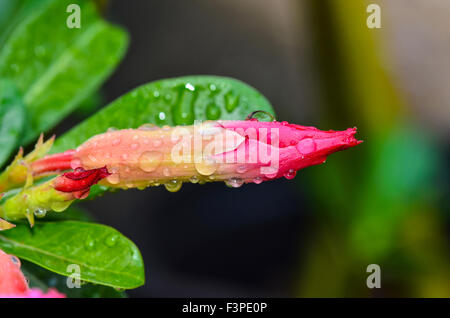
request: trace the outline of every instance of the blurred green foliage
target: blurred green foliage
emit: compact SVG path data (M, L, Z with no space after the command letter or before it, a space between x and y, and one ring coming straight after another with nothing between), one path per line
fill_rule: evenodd
M308 6L313 34L315 57L319 71L323 98L322 105L326 112L325 124L334 127L357 126L364 143L355 151L349 150L319 169L312 168L304 173L313 185L311 194L319 204L316 212L317 226L309 243L310 249L300 281L297 294L301 296L367 296L450 297L450 284L448 248L441 215L437 210L437 199L440 194L438 173L442 166L442 154L430 134L416 124L408 113L408 106L404 101L401 93L395 88L382 58L378 30L366 28L366 1L317 1L309 0ZM366 267L370 264L378 264L381 268L383 288L379 291L366 288Z

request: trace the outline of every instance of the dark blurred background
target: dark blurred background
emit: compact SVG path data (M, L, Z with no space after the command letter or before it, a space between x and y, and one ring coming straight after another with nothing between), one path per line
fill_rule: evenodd
M308 168L292 181L282 180L230 189L221 184L196 185L188 184L175 194L160 188L120 191L83 204L100 222L113 226L134 241L141 250L146 268L146 285L127 294L142 297L320 296L324 297L367 296L450 297L448 182L449 178L450 68L450 2L446 0L349 1L327 0L259 0L119 1L100 1L106 18L128 29L131 40L129 50L121 65L103 87L100 105L104 105L139 85L158 79L193 74L210 74L234 77L252 85L269 99L277 114L277 119L327 129L341 129L358 126L359 138L366 141L361 146L332 156L325 165ZM369 29L366 25L368 3L378 3L381 7L382 29ZM382 289L370 290L366 285L368 264L380 264L382 276ZM62 126L67 128L79 121L82 115L76 114Z

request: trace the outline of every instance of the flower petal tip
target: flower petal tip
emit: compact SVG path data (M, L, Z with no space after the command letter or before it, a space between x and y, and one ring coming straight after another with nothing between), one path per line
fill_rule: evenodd
M89 191L89 188L97 183L102 179L108 177L110 174L105 165L104 167L95 169L86 170L82 168L78 168L71 172L65 173L56 179L54 183L54 188L59 191L64 192L75 192L80 193L81 196Z

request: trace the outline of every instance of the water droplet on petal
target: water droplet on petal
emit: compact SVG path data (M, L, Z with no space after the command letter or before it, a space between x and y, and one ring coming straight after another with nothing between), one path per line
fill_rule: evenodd
M244 181L242 178L239 178L233 177L229 179L226 182L227 185L234 188L237 188L243 185Z
M118 173L113 173L106 178L106 179L109 183L114 184L118 184L120 181L120 177Z
M296 149L302 154L308 154L314 152L316 149L316 144L312 138L307 138L303 139L297 144Z
M171 175L171 172L169 168L165 167L163 170L163 175L167 177Z
M51 209L56 212L61 212L68 208L71 203L71 201L61 201L59 202L55 202L51 204Z
M20 267L21 264L19 259L15 256L14 255L10 255L10 259L12 263L13 263L18 267Z
M180 190L181 186L182 186L182 182L178 180L174 179L175 180L170 180L170 181L164 184L165 188L170 192L175 192L179 190Z
M155 170L161 163L163 156L160 152L154 151L147 151L142 154L139 158L139 168L146 172L151 172Z
M195 183L194 184L199 182L199 178L195 175L193 176L189 179L191 183Z
M271 179L275 178L278 174L278 168L269 167L265 167L264 176L270 179Z
M209 176L213 174L216 170L217 168L215 163L214 160L206 158L202 158L204 159L200 162L199 163L195 163L195 167L199 174L200 173L202 175Z
M296 175L296 170L292 169L289 169L284 175L286 179L293 179Z
M139 149L139 144L137 143L132 143L130 147L131 149L136 150L138 147Z
M34 210L34 215L37 217L41 218L46 216L47 211L45 209L41 208L38 208Z
M255 177L253 180L253 181L255 184L259 184L263 182L263 178L258 176L259 177Z
M247 167L245 165L241 165L236 168L236 172L241 174L246 172L247 171Z
M95 156L91 154L89 154L88 157L89 160L93 162L96 162L97 160Z
M120 138L117 138L113 140L112 143L113 146L116 146L120 144L121 140Z

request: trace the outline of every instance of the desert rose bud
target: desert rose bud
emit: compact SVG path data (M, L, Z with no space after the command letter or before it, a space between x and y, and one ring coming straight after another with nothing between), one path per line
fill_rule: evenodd
M61 154L65 159L65 168L92 170L106 167L109 175L99 183L111 187L131 188L135 187L144 188L148 186L163 184L171 191L178 190L182 182L202 183L212 181L224 181L232 187L237 187L245 183L256 183L282 177L292 179L298 170L324 162L331 153L352 147L362 142L355 139L356 127L341 131L322 131L315 128L290 124L286 122L260 122L256 120L244 121L211 121L190 126L164 127L145 125L137 129L130 129L111 131L93 137L80 146L75 150ZM33 170L48 171L46 165L57 160L59 168L63 167L60 156L54 155L37 161L33 165ZM66 192L71 190L70 186L59 186L55 189Z

